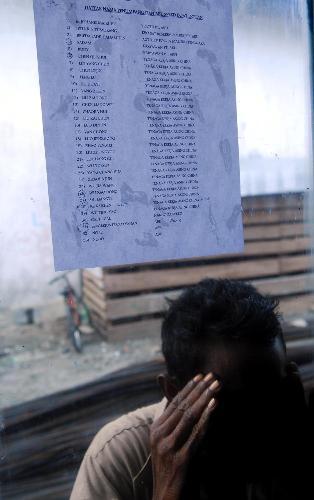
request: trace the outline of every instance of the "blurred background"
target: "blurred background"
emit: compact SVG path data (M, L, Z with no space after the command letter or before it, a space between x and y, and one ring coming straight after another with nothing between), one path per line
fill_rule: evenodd
M283 324L290 358L298 362L306 390L314 384L313 355L314 350L313 215L312 99L313 93L311 32L312 0L233 0L237 100L243 221L246 245L243 254L114 268L100 268L74 271L67 276L68 282L54 272L33 13L32 0L1 0L0 5L0 289L0 428L2 435L0 499L66 499L81 457L94 433L104 422L129 409L158 400L159 394L153 377L163 365L159 342L160 324L166 297L175 297L181 289L206 277L229 277L251 281L262 291L280 298ZM77 426L69 432L67 422L75 419Z

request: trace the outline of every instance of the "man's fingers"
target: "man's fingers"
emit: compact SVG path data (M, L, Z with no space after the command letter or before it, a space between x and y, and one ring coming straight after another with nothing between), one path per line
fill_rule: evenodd
M185 418L189 415L193 405L208 389L215 379L213 374L210 373L204 377L200 375L196 377L182 389L171 402L156 424L159 428L159 433L165 437L170 434L177 426L181 419ZM205 398L205 404L209 403L209 398L210 392L209 394L202 397ZM199 411L198 413L195 420L198 420L199 416ZM203 407L204 399L200 402Z
M170 415L176 411L179 405L189 393L191 393L196 386L202 379L204 375L198 374L189 382L183 388L168 405L160 417L156 420L156 424L159 426L163 424L170 416Z
M172 433L176 428L179 424L181 420L188 420L189 425L187 431L189 433L191 432L194 424L198 419L200 415L200 411L197 411L198 407L194 407L196 395L193 396L193 390L189 395L178 404L175 409L166 421L160 426L160 430L163 435L166 436ZM212 395L212 391L209 390L209 387L214 379L209 378L201 388L200 396L198 396L199 405L201 408L201 412L204 407L209 401ZM195 414L191 415L193 411ZM181 438L184 439L184 436Z
M210 373L204 377L202 374L199 374L193 378L190 382L188 382L184 388L174 397L158 420L159 425L163 424L170 416L172 414L179 411L185 407L185 404L191 404L191 402L187 403L185 402L186 398L191 397L193 401L205 390L214 378L214 374Z
M209 403L203 411L201 416L198 422L195 426L191 434L186 442L183 446L181 450L182 453L185 454L189 453L191 455L196 451L198 447L205 435L208 427L210 416L215 410L218 404L217 400L214 398L212 398Z
M219 391L221 386L218 380L214 380L211 384L201 395L196 401L190 400L191 406L187 406L185 410L183 411L180 419L173 431L171 435L171 439L175 444L176 449L181 448L183 445L190 437L193 432L195 426L199 426L203 413L207 408L211 409L212 406L208 407L208 405L215 405L214 395Z

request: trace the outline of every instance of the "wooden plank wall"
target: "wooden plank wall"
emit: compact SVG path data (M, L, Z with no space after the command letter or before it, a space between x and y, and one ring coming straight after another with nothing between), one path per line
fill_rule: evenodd
M162 313L165 308L165 297L175 298L184 287L191 285L206 277L242 279L253 283L260 291L281 298L281 310L284 316L301 315L314 308L311 246L312 220L310 221L305 207L306 203L303 194L296 193L287 195L278 195L243 198L242 202L245 245L243 254L227 255L160 263L106 269L98 268L83 271L83 290L84 298L91 311L95 326L105 332L110 340L118 340L146 335L155 335L159 333Z

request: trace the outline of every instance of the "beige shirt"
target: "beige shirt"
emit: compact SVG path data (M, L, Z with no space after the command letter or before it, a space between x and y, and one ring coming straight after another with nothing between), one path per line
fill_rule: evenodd
M160 403L140 408L121 417L107 424L97 433L87 451L81 464L73 489L70 500L151 500L153 492L151 458L149 440L150 426L162 413L168 401L164 397Z

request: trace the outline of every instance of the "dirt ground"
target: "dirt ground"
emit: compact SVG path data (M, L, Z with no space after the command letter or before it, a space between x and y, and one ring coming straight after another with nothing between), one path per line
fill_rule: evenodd
M91 381L111 372L135 363L152 359L160 354L160 344L155 340L147 338L110 344L94 334L84 336L84 349L82 354L78 354L72 346L67 336L66 318L39 325L26 325L20 326L0 321L0 375L1 385L0 408L6 408L33 399Z

